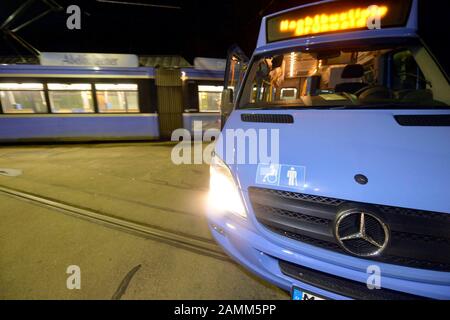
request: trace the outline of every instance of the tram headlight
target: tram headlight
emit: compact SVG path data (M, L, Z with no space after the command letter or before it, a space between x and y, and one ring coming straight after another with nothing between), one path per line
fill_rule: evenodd
M209 206L219 211L230 212L244 218L248 217L247 216L245 208L239 189L231 172L227 165L218 157L214 156L211 161L210 174Z

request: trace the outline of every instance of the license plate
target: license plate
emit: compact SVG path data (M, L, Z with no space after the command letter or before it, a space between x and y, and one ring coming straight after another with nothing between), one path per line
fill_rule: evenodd
M297 301L320 301L327 300L324 298L306 291L302 289L294 287L292 291L292 300Z

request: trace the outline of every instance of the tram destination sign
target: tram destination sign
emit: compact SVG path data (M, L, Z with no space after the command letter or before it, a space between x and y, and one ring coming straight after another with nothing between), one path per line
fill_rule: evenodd
M104 54L82 53L71 53L49 52L43 52L40 56L40 63L44 66L60 66L83 67L106 67L129 68L134 68L139 66L139 60L136 55L118 54Z

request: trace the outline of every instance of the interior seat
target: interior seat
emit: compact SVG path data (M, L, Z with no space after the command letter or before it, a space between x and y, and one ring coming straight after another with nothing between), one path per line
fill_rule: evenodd
M360 64L350 64L345 67L340 78L345 79L353 79L362 78L364 75L364 67ZM346 92L347 93L354 94L369 85L367 83L359 82L354 82L348 82L337 84L335 88L335 92L338 93Z

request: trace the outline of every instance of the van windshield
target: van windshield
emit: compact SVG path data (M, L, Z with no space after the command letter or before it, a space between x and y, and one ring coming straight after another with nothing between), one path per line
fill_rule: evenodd
M239 105L244 109L326 108L447 108L450 104L450 87L445 77L423 47L412 47L396 47L382 48L316 51L292 51L262 56L255 59L249 72ZM432 63L435 67L430 67Z

